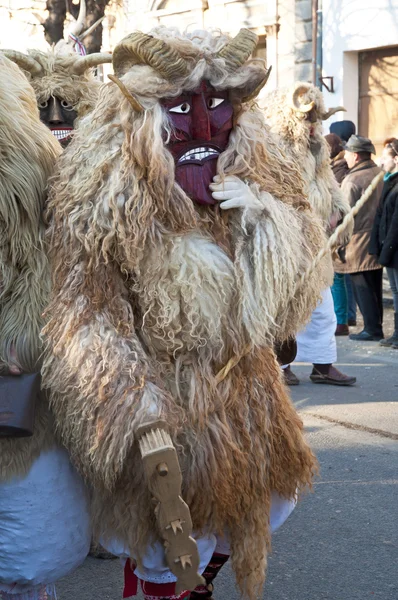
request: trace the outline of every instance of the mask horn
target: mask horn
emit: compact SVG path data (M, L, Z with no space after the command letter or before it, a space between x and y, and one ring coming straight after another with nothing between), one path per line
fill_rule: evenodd
M341 106L337 106L339 107L330 108L327 112L322 115L322 119L325 120L329 119L331 116L340 111L347 112L345 108Z
M89 69L97 66L101 64L110 63L112 62L112 55L108 53L93 53L85 56L79 57L76 61L73 67L73 72L78 75L82 75L85 71Z
M272 70L272 66L270 66L266 71L265 76L255 88L252 92L243 98L242 99L242 103L246 103L249 102L257 97L262 89L266 84L270 76Z
M87 36L93 32L97 27L105 18L105 16L102 16L92 25L79 36L79 40L81 41Z
M67 39L71 35L78 37L81 32L83 31L85 23L86 17L86 5L85 0L80 0L80 5L78 17L75 21L71 26L67 33Z
M223 58L229 71L234 72L246 62L256 48L258 41L258 36L253 32L251 30L242 28L236 36L216 53L216 58Z
M39 76L42 72L42 67L39 62L30 56L20 52L12 50L5 49L0 51L9 59L18 65L22 69L28 72L33 76Z
M304 104L298 99L312 88L309 84L298 84L295 88L292 97L292 103L295 109L302 113L308 113L316 106L314 100L307 104Z
M179 52L166 42L153 36L136 31L122 39L115 47L113 51L113 65L115 74L119 77L123 76L133 65L149 65L166 80L171 81L188 75L189 71L189 65L187 61Z
M129 102L135 112L144 112L144 108L135 97L131 94L123 83L120 79L113 75L108 75L109 79L118 86L122 93L126 98Z

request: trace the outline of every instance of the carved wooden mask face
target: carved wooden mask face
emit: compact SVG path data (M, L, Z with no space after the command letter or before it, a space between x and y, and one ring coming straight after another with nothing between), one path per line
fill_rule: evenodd
M229 99L228 91L217 91L207 82L203 81L197 90L183 94L176 98L162 100L162 105L166 110L174 129L167 147L173 156L175 161L176 181L191 199L200 204L217 204L211 194L209 186L217 172L217 161L220 154L226 149L233 126L233 107Z
M47 100L39 104L40 119L52 132L64 148L69 143L74 127L74 122L77 117L77 113L71 104L55 96L50 96Z

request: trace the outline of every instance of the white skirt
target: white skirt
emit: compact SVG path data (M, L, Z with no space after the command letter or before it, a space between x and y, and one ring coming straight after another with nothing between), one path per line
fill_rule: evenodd
M306 328L297 335L297 351L296 362L303 362L323 364L332 364L336 362L337 358L337 348L335 334L337 322L336 318L331 290L328 287L322 294L322 300L318 305L311 315L311 319Z
M136 568L135 573L138 578L148 582L160 584L175 582L176 578L168 568L165 557L164 546L160 542L156 542L149 547L143 559L142 569ZM212 534L198 536L192 535L196 540L198 548L200 560L199 573L202 574L210 561L214 551L227 555L230 555L230 547L227 534L222 538L218 538ZM288 500L273 492L271 500L270 523L271 533L275 532L286 520L293 510L296 504L294 499ZM116 539L109 543L101 542L108 551L122 559L124 563L130 556L128 549L120 542Z
M85 559L89 551L91 538L88 499L86 489L81 478L72 466L65 450L60 447L40 455L24 478L15 478L8 482L0 484L0 590L11 593L23 593L37 585L50 584L77 568Z

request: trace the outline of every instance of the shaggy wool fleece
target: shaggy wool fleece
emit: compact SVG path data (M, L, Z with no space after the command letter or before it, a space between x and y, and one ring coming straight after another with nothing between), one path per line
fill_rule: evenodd
M195 530L207 528L219 533L228 530L232 545L232 564L243 594L254 600L263 586L270 540L269 519L271 489L290 499L310 484L316 461L304 438L302 424L291 403L273 349L273 341L291 336L306 323L328 281L327 267L310 276L305 286L297 287L298 274L307 269L325 242L322 224L305 200L301 173L267 125L255 102L242 103L248 87L266 73L263 61L249 60L233 73L216 53L228 40L227 36L201 31L181 35L174 30L156 29L151 34L166 40L189 61L190 69L185 79L165 80L148 65L134 65L121 79L145 109L138 113L113 83L103 87L94 113L82 120L76 136L62 158L50 193L48 238L53 275L53 290L44 331L47 345L43 374L60 431L75 464L96 489L94 517L109 536L117 535L137 556L157 533L135 433L143 422L160 418L167 420L178 451L183 474L183 495L190 507ZM195 89L204 78L217 89L230 89L235 112L235 125L228 147L218 160L218 174L238 176L246 181L263 206L262 210L235 209L221 216L219 208L198 208L175 182L174 162L163 141L172 128L159 99L179 95L183 89ZM231 360L234 365L224 378L217 375Z
M46 127L40 121L34 93L21 71L11 61L0 55L0 273L0 372L7 373L9 363L15 363L23 372L33 372L40 369L42 314L49 295L50 279L48 262L44 250L44 225L42 216L48 178L52 173L55 161L61 150L60 146ZM0 480L25 473L42 448L53 443L49 424L48 405L43 399L39 404L36 419L35 433L33 437L19 440L0 439Z
M261 102L267 122L275 134L281 138L284 149L300 168L305 184L305 193L311 205L323 221L326 229L330 234L329 225L330 217L334 214L340 214L343 218L350 210L349 202L343 196L331 168L330 159L330 149L323 135L323 117L326 112L322 93L317 87L299 82L291 89L282 89L272 92L264 97ZM297 109L292 102L294 89L301 85L307 87L307 91L299 98L303 104L316 103L313 110L314 122L310 123L306 119L306 114ZM310 127L314 134L310 137ZM353 232L347 232L348 238Z
M73 107L80 118L89 112L95 104L100 86L100 82L96 80L91 69L82 74L74 74L73 68L77 60L79 60L79 55L73 53L69 54L59 53L56 47L45 52L37 50L29 50L29 55L42 66L42 71L37 77L28 72L26 74L35 92L38 104L42 103L52 96L61 98Z

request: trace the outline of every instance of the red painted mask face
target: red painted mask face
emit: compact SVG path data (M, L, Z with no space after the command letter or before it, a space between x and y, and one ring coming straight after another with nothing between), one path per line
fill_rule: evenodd
M227 91L216 91L206 82L202 82L201 86L193 92L188 92L176 98L162 100L162 104L167 111L174 129L167 147L175 159L175 180L191 199L200 204L217 204L210 192L209 185L216 174L218 157L226 149L233 124L233 107L229 100Z

